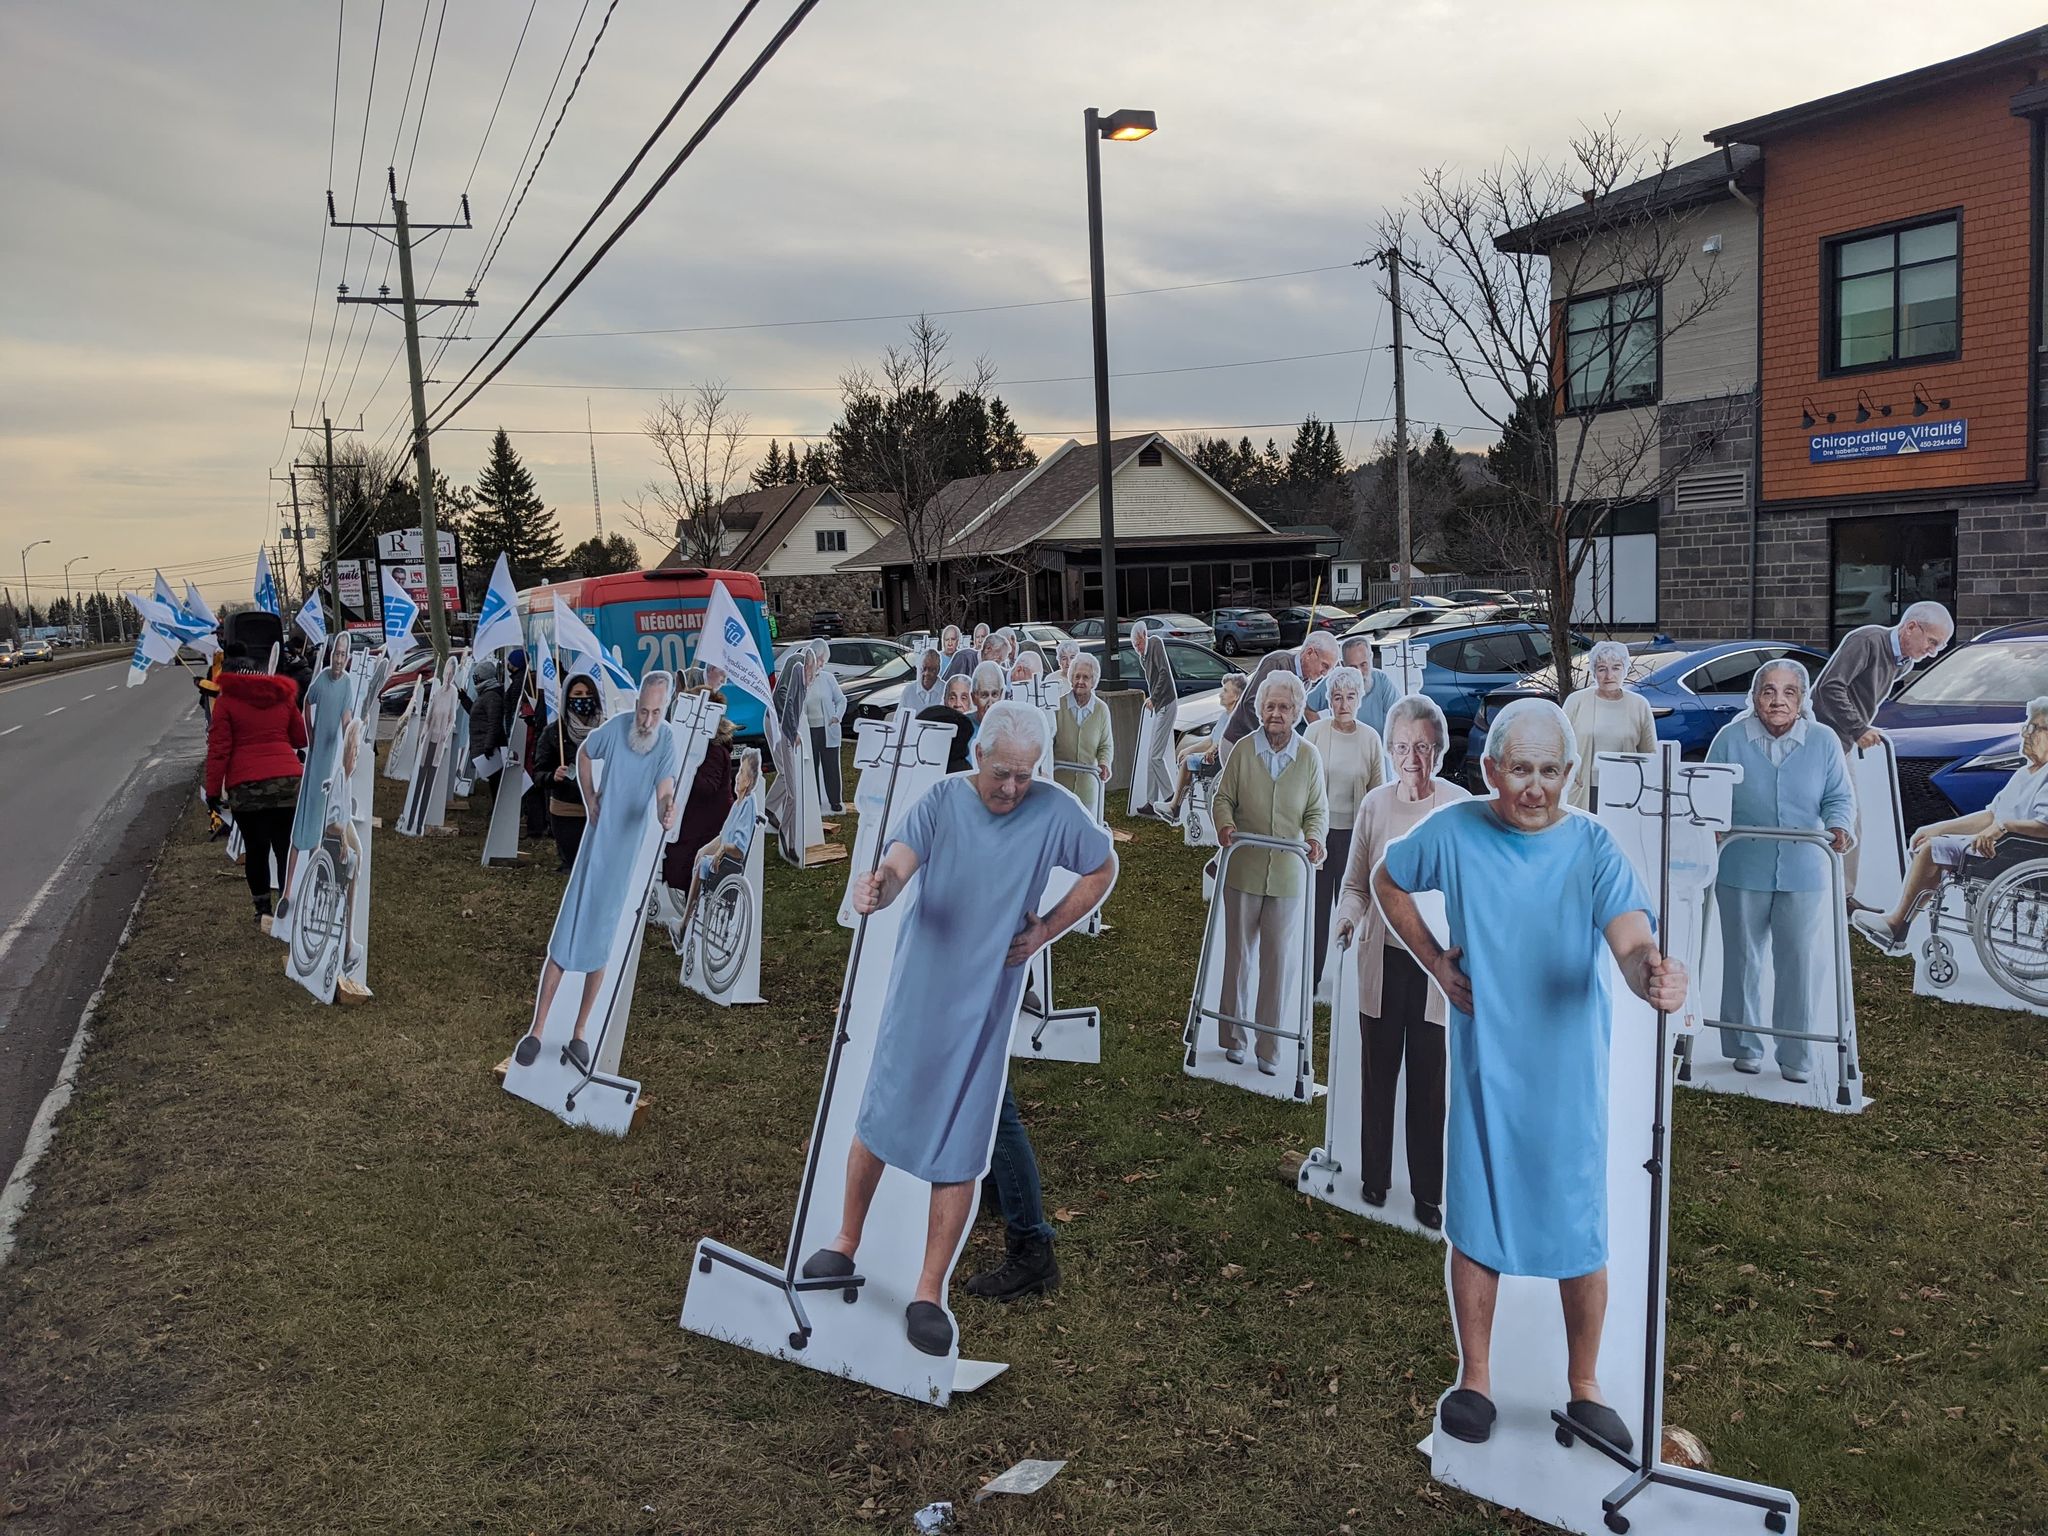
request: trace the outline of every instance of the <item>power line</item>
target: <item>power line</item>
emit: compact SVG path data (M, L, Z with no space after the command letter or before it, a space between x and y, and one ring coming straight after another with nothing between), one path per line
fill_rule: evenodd
M818 0L801 0L789 17L607 239L601 244L527 332L462 399L450 406L446 396L436 410L445 424L510 363L553 314L577 291L581 284L632 226L748 89L816 6Z
M294 414L303 394L303 384L310 357L310 343L316 325L324 272L324 252L329 225L322 219L315 284L302 356L291 409ZM339 0L337 20L337 36L330 120L330 134L327 167L327 184L332 186L334 157L338 124L338 104L345 17L345 0ZM272 471L289 449L290 429L273 463Z
M415 119L413 141L409 150L407 172L401 183L401 188L409 190L410 172L415 162L420 135L434 78L439 46L446 15L447 0L441 0L440 14L436 23L434 44L430 54L428 74L422 93L420 109Z
M1119 430L1119 437L1137 436L1148 431L1163 435L1204 434L1297 428L1302 423L1294 420L1255 423L1134 427ZM537 428L517 427L502 429L510 436L562 435L644 436L642 429ZM1020 435L1029 438L1074 438L1084 441L1093 441L1094 424L1070 428L1021 430ZM741 438L819 440L830 438L831 432L784 431L738 432ZM1498 432L1495 425L1428 421L1411 417L1411 425L1440 426L1449 431ZM1394 419L1391 415L1324 420L1323 425L1383 424ZM436 432L495 433L500 427L469 427L446 425L432 429Z
M384 17L385 0L380 0L374 36L368 88L359 138L358 160L351 191L351 222L355 219L359 203L361 171L365 157L370 114L373 106L375 82L381 50L381 30ZM330 322L330 333L320 376L318 393L324 395L328 385L328 364L332 356L334 336L340 312L338 305ZM344 281L347 275L354 233L351 229L346 236L341 266ZM348 344L344 341L343 352L345 358ZM350 336L355 322L352 316Z
M896 321L1031 309L1089 302L1087 294L1068 297L894 313L692 326L547 333L535 339L548 340L675 334L694 334ZM1186 291L1349 270L1355 263L1347 262L1292 270L1110 292L1104 297L1114 299Z

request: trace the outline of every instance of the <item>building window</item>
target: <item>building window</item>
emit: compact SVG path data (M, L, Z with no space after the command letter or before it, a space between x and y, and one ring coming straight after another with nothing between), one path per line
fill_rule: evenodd
M820 529L815 532L816 552L825 553L845 552L847 548L847 535L844 530L832 529Z
M1580 411L1654 403L1658 395L1660 357L1658 289L1653 285L1638 285L1566 302L1565 391L1567 411Z
M1827 280L1830 314L1829 369L1835 373L1957 356L1960 350L1958 220L1954 213L1908 226L1836 239L1827 244Z

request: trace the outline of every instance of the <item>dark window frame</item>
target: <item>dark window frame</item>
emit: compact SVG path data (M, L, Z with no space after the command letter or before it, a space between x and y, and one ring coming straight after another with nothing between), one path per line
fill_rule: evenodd
M847 553L847 532L843 529L818 528L814 531L815 553Z
M1963 355L1964 277L1964 208L1959 205L1823 237L1819 249L1821 333L1820 338L1821 378L1845 378L1959 361ZM1951 222L1955 228L1955 252L1953 257L1936 259L1952 261L1955 271L1956 346L1949 351L1901 357L1898 352L1900 307L1898 296L1897 238L1901 233ZM1893 355L1886 360L1846 366L1839 363L1839 252L1848 245L1887 234L1893 238L1894 262L1888 270L1893 274ZM1929 266L1936 262L1910 263L1910 267Z
M1662 280L1648 280L1614 285L1607 288L1568 295L1559 300L1558 364L1564 416L1589 416L1617 410L1653 409L1662 404L1663 384ZM1646 289L1652 296L1651 320L1654 334L1654 373L1651 394L1643 399L1615 400L1611 396L1614 374L1613 338L1616 332L1611 323L1604 327L1609 337L1608 398L1591 402L1575 402L1570 359L1571 311L1575 305L1604 300Z

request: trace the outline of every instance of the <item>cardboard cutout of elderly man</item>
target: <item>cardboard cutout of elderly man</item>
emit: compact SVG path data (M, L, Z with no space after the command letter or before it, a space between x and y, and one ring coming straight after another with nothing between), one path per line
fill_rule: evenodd
M305 690L303 710L307 726L308 743L291 832L288 864L271 936L287 940L292 936L289 924L297 869L303 857L319 845L328 824L328 804L337 778L336 767L341 755L346 726L352 722L356 682L349 676L350 643L346 630L330 639L326 664Z
M987 1167L1007 1071L1008 1049L1029 959L1101 904L1115 882L1118 864L1110 837L1070 793L1035 776L1049 745L1042 712L1019 701L998 701L989 708L974 742L975 772L940 780L908 812L874 874L863 874L854 888L854 908L864 915L891 905L917 879L910 909L902 919L869 1072L848 1153L841 1225L837 1235L803 1262L807 1280L853 1276L868 1212L887 1168L931 1185L923 1265L904 1321L910 1345L927 1355L948 1355L956 1337L944 1294ZM1080 876L1068 894L1042 917L1037 908L1055 867Z
M1221 734L1226 747L1255 731L1259 724L1256 702L1261 684L1276 671L1289 671L1303 683L1305 692L1315 689L1328 672L1340 663L1339 641L1326 631L1313 631L1307 635L1299 649L1274 651L1262 658L1252 674L1249 686L1223 724ZM1297 729L1302 731L1321 714L1310 704L1304 711Z
M918 654L916 675L902 690L898 713L903 718L915 718L923 709L944 703L945 681L944 672L945 660L942 651L927 646Z
M1133 625L1132 639L1138 658L1144 695L1137 746L1131 769L1129 814L1171 820L1166 808L1175 790L1174 726L1178 711L1178 691L1163 634L1153 634L1151 625L1141 620Z
M665 719L673 678L657 670L642 679L634 711L616 715L586 736L577 755L576 771L587 815L587 826L550 939L531 1027L515 1049L515 1062L529 1067L540 1054L542 1030L565 972L582 973L584 981L572 1037L565 1049L579 1071L589 1071L591 1058L585 1032L601 986L618 921L626 906L644 896L644 886L634 878L633 862L651 816L666 830L673 826L676 810L677 745ZM604 764L601 783L594 765Z
M1578 751L1563 710L1546 700L1524 698L1503 709L1490 730L1482 769L1493 798L1444 806L1389 846L1372 881L1387 924L1449 1000L1444 1214L1450 1298L1460 1353L1458 1384L1438 1404L1438 1426L1456 1440L1483 1444L1494 1430L1491 1354L1493 1318L1502 1274L1557 1280L1566 1335L1567 1417L1626 1451L1634 1437L1602 1395L1597 1369L1607 1304L1611 1011L1603 949L1613 956L1629 988L1659 1010L1676 1011L1684 1002L1687 978L1682 962L1659 957L1649 897L1614 837L1597 821L1565 807ZM1450 944L1435 940L1414 897L1425 890L1443 893Z

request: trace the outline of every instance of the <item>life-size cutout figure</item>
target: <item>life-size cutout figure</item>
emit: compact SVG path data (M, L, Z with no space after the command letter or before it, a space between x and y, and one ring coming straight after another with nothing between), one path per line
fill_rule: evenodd
M345 632L330 641L328 663L307 686L303 703L308 745L291 832L291 850L276 916L287 916L299 859L319 845L327 822L327 807L347 724L351 719L354 685L348 675L349 643Z
M528 1066L538 1057L543 1026L565 972L582 972L584 983L568 1054L579 1070L589 1071L591 1057L584 1035L601 986L620 914L643 894L629 868L650 815L658 817L664 829L672 825L677 809L676 786L677 748L664 719L672 682L670 673L652 672L642 681L634 711L617 715L585 737L575 767L588 820L585 834L552 932L532 1024L514 1052L518 1065ZM603 785L597 783L592 764L605 762Z
M1625 1451L1633 1436L1602 1395L1596 1369L1607 1304L1608 1070L1612 1029L1603 944L1632 990L1660 1011L1676 1012L1684 1002L1687 978L1682 963L1660 957L1650 919L1651 902L1622 850L1599 821L1564 807L1578 749L1561 708L1532 697L1509 704L1490 727L1482 770L1494 798L1446 806L1389 847L1374 878L1374 893L1391 928L1449 999L1445 1231L1451 1247L1449 1280L1461 1362L1457 1386L1440 1402L1438 1422L1453 1438L1483 1443L1493 1431L1489 1346L1502 1273L1558 1280L1567 1346L1567 1416ZM1443 892L1451 944L1436 943L1411 893Z
M1098 815L1103 788L1110 777L1114 751L1113 731L1107 706L1096 696L1100 665L1093 656L1076 655L1069 664L1067 693L1055 707L1054 754L1055 761L1092 764L1092 772L1079 769L1055 769L1055 779Z
M914 1299L906 1309L907 1340L925 1354L947 1355L955 1339L941 1291L975 1204L1005 1083L1009 1042L1030 957L1093 911L1114 884L1118 864L1110 837L1071 794L1034 776L1050 744L1042 711L1021 702L999 700L988 709L974 743L975 772L944 779L923 796L901 822L877 871L860 876L852 889L855 911L870 914L897 900L913 876L921 876L911 909L902 921L867 1084L849 1147L841 1230L802 1265L806 1278L852 1276L869 1209L887 1166L931 1184L928 1236ZM1042 917L1036 910L1055 866L1080 875L1071 891Z
M760 802L761 757L758 749L748 748L739 753L734 781L734 802L718 834L699 849L692 863L686 898L680 915L678 933L686 933L704 883L717 881L729 873L743 871L757 830Z

